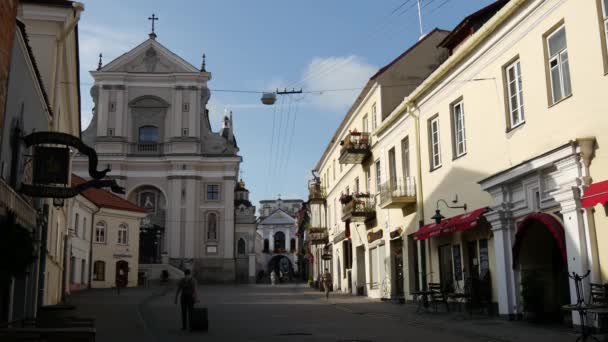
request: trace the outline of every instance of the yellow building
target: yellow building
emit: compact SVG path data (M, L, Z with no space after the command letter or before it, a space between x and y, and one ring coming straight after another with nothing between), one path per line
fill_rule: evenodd
M540 285L544 291L537 293L542 302L545 316L561 319L560 305L577 301L573 283L567 273L590 274L582 283L587 290L589 282L602 283L608 280L607 242L608 222L604 203L602 182L593 186L583 208L580 198L589 184L608 179L608 155L601 148L608 143L606 105L601 99L608 86L608 57L606 29L607 1L541 0L498 1L466 18L439 45L449 50L450 57L438 68L391 113L371 137L377 141L388 140L392 131L407 131L410 137L410 149L417 152L419 180L418 207L422 227L416 231L409 229L408 256L419 259L420 274L413 274L410 268L407 274L419 288L431 282L438 283L449 292L458 292L473 284L478 300L491 302L489 308L511 317L523 313L526 304L521 292Z
M415 225L416 220L412 209L415 205L415 177L407 175L394 190L400 199L395 199L391 210L381 210L380 190L386 178L382 170L386 170L385 160L380 158L381 154L388 153L381 144L370 138L370 132L375 131L405 96L409 93L435 68L446 58L445 51L435 47L448 33L437 28L372 76L342 121L315 168L315 173L319 175L311 184L311 228L320 235L325 227L329 233L327 245L315 245L310 251L315 261L314 275L317 279L321 272L327 267L333 275L333 288L344 292L363 294L377 298L389 298L402 295L404 290L402 277L403 245L401 235L407 225ZM322 238L316 240L321 243L326 239Z
M71 1L38 2L31 0L21 0L18 12L18 17L25 25L31 47L54 115L51 122L51 131L67 133L80 138L80 101L79 78L78 24L81 12L85 9L82 3ZM46 262L43 268L44 298L41 304L48 305L57 303L61 300L69 282L68 275L64 272L66 263L66 240L68 236L67 224L68 220L67 207L54 207L52 201L48 200L49 210L46 244Z

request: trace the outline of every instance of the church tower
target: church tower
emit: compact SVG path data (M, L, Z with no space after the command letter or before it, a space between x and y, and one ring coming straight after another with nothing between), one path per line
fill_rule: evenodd
M146 226L160 238L142 240L140 258L142 263L162 262L192 269L194 274L202 281L234 281L236 277L235 246L235 191L241 158L232 127L232 117L227 117L222 124L224 128L219 132L214 132L211 127L207 105L211 94L207 85L211 78L211 73L207 71L204 58L201 68L197 68L161 44L154 30L144 42L103 66L100 56L98 69L90 72L95 81L90 91L94 102L93 119L82 135L84 141L96 149L101 167L112 168L109 176L114 178L127 190L126 198L148 210ZM76 174L87 176L87 164L85 158L76 158L74 165Z

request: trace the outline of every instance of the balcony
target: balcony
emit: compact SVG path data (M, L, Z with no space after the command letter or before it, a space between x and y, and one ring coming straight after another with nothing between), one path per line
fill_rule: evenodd
M404 208L410 206L415 206L416 202L416 185L414 176L400 179L390 180L382 184L380 188L380 207L384 209L391 208Z
M138 155L159 155L163 154L164 150L163 148L163 144L157 143L130 143L130 153Z
M0 205L15 213L18 220L32 227L36 226L37 211L22 197L2 179L0 179Z
M367 222L372 220L376 218L375 201L367 195L358 195L346 195L341 198L341 203L343 203L342 212L342 221L361 222Z
M349 132L341 143L342 147L340 153L339 162L342 164L360 164L369 156L370 152L371 145L370 140L370 134L365 132L358 132Z
M328 243L329 241L329 237L328 230L325 228L309 228L307 233L308 237L308 242L309 240L312 245L324 245Z
M321 186L321 185L318 179L314 179L309 181L308 187L309 191L309 199L310 203L325 203L326 199L326 195L325 188Z

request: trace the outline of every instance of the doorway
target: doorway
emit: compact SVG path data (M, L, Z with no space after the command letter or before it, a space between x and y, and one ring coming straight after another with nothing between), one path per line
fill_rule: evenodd
M391 241L391 249L393 260L392 264L393 266L393 277L394 281L393 285L394 291L394 295L398 297L404 297L404 278L403 255L403 239L399 238Z
M453 292L454 286L453 282L454 278L452 264L453 266L452 253L452 248L450 243L445 245L439 246L439 261L440 281L442 288L445 292Z
M287 257L283 255L277 255L270 259L268 266L268 274L274 271L280 282L287 281L292 281L294 272L293 266L291 260Z
M366 279L365 256L365 247L362 245L356 247L356 287L357 295L361 296L365 295L366 283Z
M128 282L128 278L129 266L128 262L123 260L119 260L121 261L117 261L116 266L115 282L117 286L124 287L126 287Z

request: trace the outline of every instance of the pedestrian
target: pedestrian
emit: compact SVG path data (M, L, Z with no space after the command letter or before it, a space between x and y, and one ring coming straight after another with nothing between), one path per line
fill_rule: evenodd
M271 284L274 285L276 285L276 282L277 278L275 270L272 270L271 274L270 275Z
M182 330L187 330L190 326L189 322L197 295L196 287L196 283L195 279L191 275L191 271L187 269L184 272L184 277L178 282L178 286L174 301L177 305L178 296L180 296L181 311L182 321Z
M117 294L120 294L120 290L122 286L123 287L125 283L125 278L124 271L121 267L118 272L118 274L116 278L116 284Z
M326 267L325 271L322 276L322 279L326 297L327 300L329 297L329 293L331 285L332 280L332 276Z

